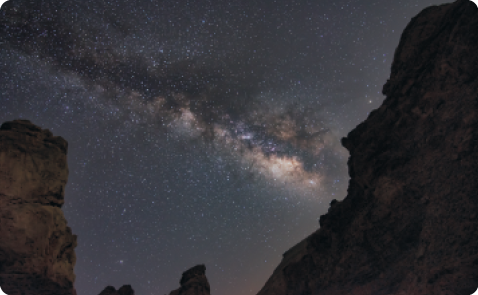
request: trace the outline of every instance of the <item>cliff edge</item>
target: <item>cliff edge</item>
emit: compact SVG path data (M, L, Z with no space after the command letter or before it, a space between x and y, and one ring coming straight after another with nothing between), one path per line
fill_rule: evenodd
M74 249L77 244L77 236L73 235L61 209L64 202L64 192L68 176L67 155L67 142L59 136L53 136L49 130L43 130L26 120L15 120L1 125L0 131L0 285L3 291L9 295L77 295L74 286L75 275L73 270L76 260Z
M258 295L299 295L318 294L323 295L356 294L392 295L473 294L478 286L478 78L478 8L469 0L459 0L453 3L426 8L410 21L403 33L395 53L390 79L383 87L384 103L342 140L342 145L350 151L348 165L350 178L347 197L341 202L332 202L327 214L320 217L320 228L297 245L285 253L282 261Z

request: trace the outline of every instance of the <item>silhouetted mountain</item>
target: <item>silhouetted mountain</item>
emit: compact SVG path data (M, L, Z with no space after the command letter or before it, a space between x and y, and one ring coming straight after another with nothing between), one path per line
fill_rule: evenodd
M350 178L347 197L342 201L332 203L327 214L320 217L320 229L285 253L282 261L258 295L305 295L372 294L377 295L420 294L472 294L478 287L478 105L478 9L472 1L459 0L453 3L426 8L410 21L403 33L395 54L390 78L383 88L383 94L387 96L382 105L343 139L342 143L350 152L348 163Z

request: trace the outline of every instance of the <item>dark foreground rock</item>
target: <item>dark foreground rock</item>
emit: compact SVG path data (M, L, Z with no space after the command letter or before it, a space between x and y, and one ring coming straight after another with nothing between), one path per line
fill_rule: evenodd
M73 270L76 260L74 249L77 245L77 236L73 235L61 209L64 202L64 192L68 176L67 155L67 142L59 136L53 136L51 132L40 128L25 120L17 120L10 122L5 122L0 128L0 285L3 291L9 295L75 295L74 283L75 275Z
M108 286L98 295L135 295L134 291L131 286L132 285L124 285L118 290L117 290L112 286Z
M180 288L176 290L170 292L170 295L210 295L210 286L208 281L205 275L205 271L206 269L205 265L198 265L184 272L180 281Z
M393 61L391 75L382 92L387 96L381 107L371 112L368 118L343 139L342 143L350 152L348 163L350 178L348 193L343 201L334 203L326 214L320 217L320 229L285 253L282 261L258 295L299 295L318 294L323 295L356 294L393 295L472 294L478 286L478 10L475 4L467 0L459 0L453 3L426 8L410 22L403 33Z

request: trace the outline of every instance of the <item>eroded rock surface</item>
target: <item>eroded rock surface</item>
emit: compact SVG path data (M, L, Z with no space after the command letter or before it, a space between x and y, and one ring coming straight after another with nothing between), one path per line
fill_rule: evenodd
M283 260L258 295L299 295L318 294L322 295L355 294L393 295L472 294L478 287L478 59L478 8L469 0L459 0L453 3L426 8L411 20L403 33L395 54L390 78L383 88L383 94L387 96L381 107L373 111L366 120L349 133L341 142L350 152L348 163L350 178L348 193L344 200L333 204L326 215L320 217L320 229L285 253Z
M206 269L205 265L198 265L184 272L180 281L180 288L171 292L170 291L170 295L210 295L210 286L205 274Z
M64 202L64 192L68 176L67 155L67 142L59 136L53 136L49 130L44 130L25 120L15 120L1 125L0 131L0 285L3 291L9 295L75 295L74 283L75 275L73 270L76 260L74 249L77 244L77 236L73 235L61 209Z

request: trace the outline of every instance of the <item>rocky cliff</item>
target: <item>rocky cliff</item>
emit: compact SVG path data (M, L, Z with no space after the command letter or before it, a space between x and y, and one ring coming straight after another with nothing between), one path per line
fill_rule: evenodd
M381 107L371 112L367 119L348 134L341 142L350 152L348 163L350 178L347 197L342 201L332 203L327 214L320 217L320 229L285 253L282 261L258 295L273 295L404 294L424 295L441 294L472 294L478 287L478 27L478 9L470 0L459 0L453 3L426 8L410 21L402 35L395 54L390 78L382 89L386 98Z
M3 291L9 295L75 295L74 283L75 277L73 270L76 260L74 249L77 244L77 236L72 234L71 228L67 224L61 208L64 202L64 192L68 176L67 155L67 142L59 136L53 136L49 130L43 130L24 119L1 124L0 131L0 284Z
M210 286L208 281L205 275L205 271L206 269L205 265L198 265L186 271L182 275L180 282L180 288L176 290L170 292L170 295L210 295Z

